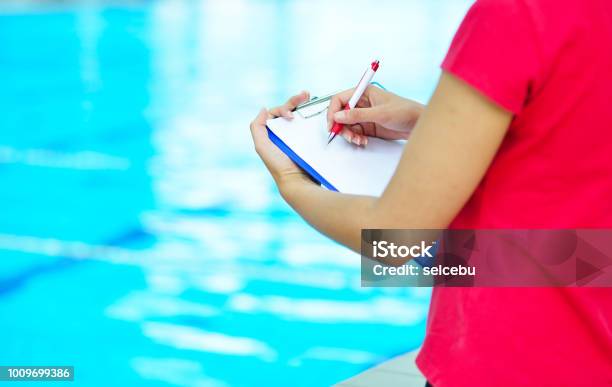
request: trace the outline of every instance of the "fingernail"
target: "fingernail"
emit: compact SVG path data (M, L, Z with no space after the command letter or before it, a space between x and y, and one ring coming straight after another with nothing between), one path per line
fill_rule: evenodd
M341 121L345 119L346 118L346 114L345 111L339 111L334 114L334 119L337 121Z
M290 118L294 118L294 116L292 112L290 111L287 112L287 117Z
M361 144L361 139L359 137L355 137L354 139L354 143L358 146L362 145Z
M368 144L368 138L366 138L368 137L364 138L364 145L363 143L364 146Z

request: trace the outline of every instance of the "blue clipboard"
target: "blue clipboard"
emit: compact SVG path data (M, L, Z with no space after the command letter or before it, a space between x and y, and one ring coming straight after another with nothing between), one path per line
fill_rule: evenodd
M301 168L314 180L321 185L332 191L338 192L338 189L336 188L298 155L277 136L266 126L270 140L278 147L295 163ZM309 115L302 114L302 109L308 108L328 101L337 93L333 93L323 97L313 97L311 100L297 106L294 111L300 114L305 118L309 118L319 114L321 114L327 110L326 106L317 110L313 113Z
M267 127L268 135L271 141L278 147L294 162L316 181L316 182L330 190L338 192L336 188L324 178L314 169L290 148L278 137Z
M309 175L313 179L321 185L332 191L339 192L333 185L324 178L313 168L299 156L278 137L266 126L270 140L280 148L286 155ZM299 113L301 109L307 108L315 105L329 101L337 93L333 93L322 97L314 97L310 100L297 106L294 110ZM307 116L302 115L305 118L309 118L315 115L320 114L327 110L327 108L323 109L320 109L316 112ZM371 84L385 90L387 89L378 82L371 82Z

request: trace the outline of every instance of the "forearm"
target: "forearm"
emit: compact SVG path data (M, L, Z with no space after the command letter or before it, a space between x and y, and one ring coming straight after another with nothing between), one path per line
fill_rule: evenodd
M411 135L396 171L382 196L378 198L346 195L328 191L312 183L269 139L265 125L267 111L262 111L251 126L256 149L275 179L285 200L311 225L334 240L356 251L360 251L360 240L361 228L426 230L446 228L468 200L480 182L501 144L513 115L496 105L464 82L448 74L444 73L434 95Z
M279 183L281 193L285 200L310 224L319 231L339 243L359 253L361 244L361 229L369 227L374 222L374 212L377 198L342 194L327 190L313 183L304 176L296 176Z

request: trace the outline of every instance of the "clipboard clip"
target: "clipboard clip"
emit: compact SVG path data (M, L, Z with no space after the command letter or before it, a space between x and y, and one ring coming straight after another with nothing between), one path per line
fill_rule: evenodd
M301 104L296 107L293 111L296 112L305 119L311 118L318 115L323 113L328 109L329 105L325 103L330 101L333 96L340 92L336 92L320 97L313 97L308 101ZM383 85L377 82L371 82L370 84L378 87L384 90L387 90ZM322 104L322 106L318 106Z
M322 97L314 97L310 99L310 100L299 105L293 111L296 112L304 119L308 119L326 112L329 106L329 102L333 96L338 93L332 93Z

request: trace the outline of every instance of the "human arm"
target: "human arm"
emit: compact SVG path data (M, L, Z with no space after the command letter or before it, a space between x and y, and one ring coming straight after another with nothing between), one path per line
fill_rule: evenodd
M487 170L505 135L512 117L511 113L499 107L467 84L447 72L443 74L432 98L413 130L398 167L386 190L380 198L349 195L328 191L312 183L305 175L298 173L279 173L275 170L277 162L285 159L271 159L270 143L265 128L265 121L254 121L251 128L257 151L273 174L283 197L303 218L319 231L340 243L356 251L360 250L360 231L365 228L390 228L441 229L446 228L468 200Z

